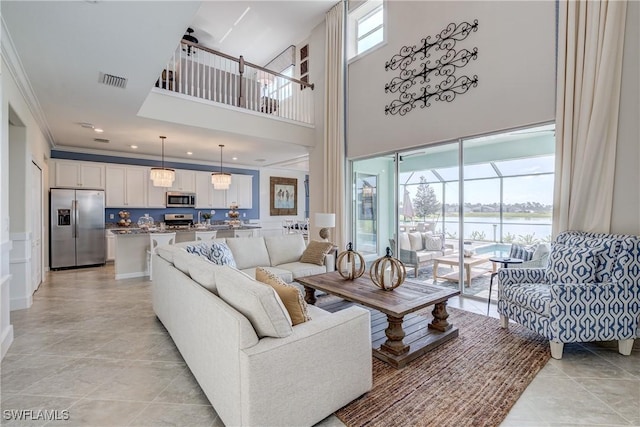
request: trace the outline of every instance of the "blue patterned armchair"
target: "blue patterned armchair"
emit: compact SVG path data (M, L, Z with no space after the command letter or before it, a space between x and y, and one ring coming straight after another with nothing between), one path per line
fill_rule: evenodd
M558 235L553 244L546 268L512 268L499 270L499 291L498 310L503 328L508 328L509 318L549 339L552 357L561 360L564 343L618 340L618 351L624 355L629 355L638 332L640 316L640 237L636 236L567 231Z

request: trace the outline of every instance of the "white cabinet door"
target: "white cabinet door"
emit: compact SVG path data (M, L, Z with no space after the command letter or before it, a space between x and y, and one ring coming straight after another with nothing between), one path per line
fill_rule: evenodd
M68 160L53 160L53 167L52 186L57 187L80 188L105 189L105 168L104 164L93 162L87 162Z
M150 179L150 170L147 170L147 207L152 208L166 208L166 193L168 189L165 187L156 187Z
M196 172L195 177L196 209L208 209L213 208L213 186L211 182L211 174L208 172Z
M230 203L231 202L227 203L227 190L220 190L212 189L212 209L227 209Z
M107 256L107 261L114 261L115 259L115 236L110 230L106 230L106 242L107 248L106 252Z
M117 208L126 207L126 166L106 165L106 189L105 193L106 199L106 207L111 208Z
M227 206L234 202L238 205L239 209L252 209L252 175L242 175L232 174L231 183L229 190L227 190Z
M127 167L126 174L126 199L127 207L134 208L143 208L147 207L147 168L137 167Z
M196 175L195 171L187 170L176 170L176 178L172 186L170 191L195 192Z
M52 187L71 187L75 188L80 186L80 166L78 162L72 161L67 161L55 160L53 166Z
M119 208L123 207L132 208L143 208L147 207L147 168L139 167L112 165L106 166L106 206L112 208Z
M93 162L80 162L80 177L81 187L85 188L94 189L105 189L105 165Z

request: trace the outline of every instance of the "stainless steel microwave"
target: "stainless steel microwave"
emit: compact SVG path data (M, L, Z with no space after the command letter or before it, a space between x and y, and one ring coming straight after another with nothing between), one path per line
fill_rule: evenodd
M195 193L175 192L166 192L166 207L195 207L196 203L196 197Z

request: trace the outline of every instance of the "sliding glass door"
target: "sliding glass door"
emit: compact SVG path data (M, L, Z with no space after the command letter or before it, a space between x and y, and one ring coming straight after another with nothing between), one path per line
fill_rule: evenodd
M500 265L490 261L491 257L509 256L512 244L534 245L550 241L555 137L553 126L543 126L414 149L352 162L352 224L354 247L370 261L384 254L387 246L406 264L409 279L460 289L464 295L485 299L489 297L489 285L492 274ZM492 292L494 299L498 288L494 285Z

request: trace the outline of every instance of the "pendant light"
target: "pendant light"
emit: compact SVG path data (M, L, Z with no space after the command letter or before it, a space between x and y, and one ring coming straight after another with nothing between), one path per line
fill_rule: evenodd
M225 145L219 145L220 149L220 172L215 172L211 174L211 181L213 185L215 190L225 190L229 189L231 182L231 174L222 172L222 149Z
M162 141L162 167L157 167L151 168L150 177L155 187L171 187L175 179L175 170L171 168L165 168L164 163L164 142L167 136L159 136Z

